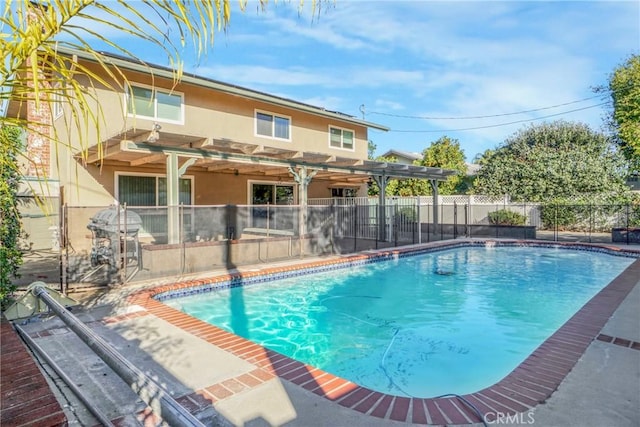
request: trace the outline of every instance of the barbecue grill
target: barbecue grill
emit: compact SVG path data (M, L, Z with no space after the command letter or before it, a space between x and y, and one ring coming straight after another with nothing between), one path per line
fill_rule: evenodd
M87 227L92 233L92 247L90 257L92 268L107 264L116 268L135 260L141 267L141 253L138 234L143 222L136 212L115 207L110 207L96 213L91 219ZM120 264L117 259L119 254Z

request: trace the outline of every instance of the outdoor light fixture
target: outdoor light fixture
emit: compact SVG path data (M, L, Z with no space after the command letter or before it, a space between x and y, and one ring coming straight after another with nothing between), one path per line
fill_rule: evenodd
M156 142L159 138L159 132L162 126L157 123L153 123L152 129L148 137L147 138L147 142L152 143Z

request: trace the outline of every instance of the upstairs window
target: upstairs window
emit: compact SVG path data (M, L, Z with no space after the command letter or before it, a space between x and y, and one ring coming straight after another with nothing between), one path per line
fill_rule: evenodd
M256 111L255 122L255 129L256 135L277 139L290 141L290 118L285 116L281 116L265 112Z
M354 150L354 132L350 130L339 128L334 127L330 127L330 147L334 148L338 148L348 150Z
M154 89L150 87L137 86L131 85L127 94L127 110L128 114L160 121L182 123L183 121L183 95L181 94L160 89Z

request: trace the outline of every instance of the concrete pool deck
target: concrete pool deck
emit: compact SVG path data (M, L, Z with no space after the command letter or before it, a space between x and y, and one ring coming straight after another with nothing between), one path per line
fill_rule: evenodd
M151 290L170 284L156 282L114 289L88 301L76 314L131 362L152 376L189 410L208 424L217 412L234 425L345 426L370 426L420 424L470 424L481 420L458 399L421 399L395 398L372 392L289 359L171 309L148 297ZM466 397L487 415L487 420L495 424L557 426L638 426L640 420L640 260L636 262L583 309L523 364L498 385ZM130 389L56 317L25 324L24 328L87 393L116 425L142 425L138 419L153 423L144 405ZM55 381L59 399L67 409L70 425L96 425L95 421L59 381ZM259 273L254 268L239 269L245 274ZM289 265L275 263L270 269L284 269ZM321 263L334 262L335 258L316 261ZM510 414L497 420L498 413Z

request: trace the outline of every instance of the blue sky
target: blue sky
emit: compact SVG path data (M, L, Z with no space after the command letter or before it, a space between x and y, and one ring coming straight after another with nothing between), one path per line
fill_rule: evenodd
M468 160L487 149L496 147L516 131L530 124L561 119L586 123L596 130L601 129L607 100L593 94L592 87L606 84L609 74L631 54L640 54L640 1L412 1L340 0L323 6L317 15L312 17L309 0L300 14L297 0L269 4L266 11L257 11L256 2L250 2L243 13L234 1L230 26L225 33L218 33L213 49L199 62L185 50L185 70L210 78L278 95L360 117L363 104L366 120L391 127L390 132L370 131L369 137L377 146L377 156L390 149L419 152L444 135L458 139ZM146 61L168 66L157 51L122 38L121 42Z

